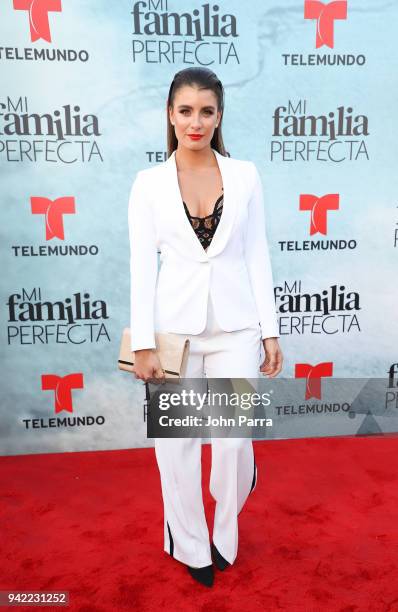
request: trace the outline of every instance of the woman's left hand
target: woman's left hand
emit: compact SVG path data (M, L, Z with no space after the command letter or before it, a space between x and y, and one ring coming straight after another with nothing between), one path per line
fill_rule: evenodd
M265 358L263 362L260 367L260 371L267 375L269 377L274 377L281 372L282 368L283 360L283 355L276 337L263 339L263 343L265 352Z

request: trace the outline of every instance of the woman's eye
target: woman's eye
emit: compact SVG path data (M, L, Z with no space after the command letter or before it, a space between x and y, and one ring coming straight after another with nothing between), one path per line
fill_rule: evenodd
M213 113L213 111L209 109L204 111L203 112L207 115L212 115ZM188 109L184 109L180 111L181 113L181 114L185 115L185 113L189 113L190 111Z

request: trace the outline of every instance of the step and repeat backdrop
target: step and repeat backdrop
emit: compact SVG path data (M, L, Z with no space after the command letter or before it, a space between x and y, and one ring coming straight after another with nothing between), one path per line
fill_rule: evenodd
M349 0L322 2L315 0L221 0L216 3L175 0L153 2L124 0L2 0L0 8L0 71L1 252L2 256L1 295L1 397L0 454L7 455L152 446L143 417L144 384L117 367L121 330L129 324L129 250L127 220L128 196L137 171L166 160L166 99L173 74L187 65L209 66L225 85L224 140L230 156L254 161L262 178L284 365L283 376L302 380L302 397L283 407L279 417L299 418L305 435L306 414L318 416L318 435L332 435L332 415L322 396L322 378L374 378L382 382L383 412L373 417L374 430L362 427L367 414L347 421L347 434L394 430L398 409L397 255L398 251L397 128L397 39L398 7L397 1ZM349 410L342 397L333 409L334 415Z

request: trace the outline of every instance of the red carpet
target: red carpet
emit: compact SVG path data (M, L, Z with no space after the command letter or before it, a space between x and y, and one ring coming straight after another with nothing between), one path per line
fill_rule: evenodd
M213 589L196 584L183 566L163 551L163 519L159 475L153 449L33 455L1 458L1 537L0 590L69 590L71 603L67 609L80 612L149 611L163 609L173 612L267 611L312 612L398 612L398 437L347 438L254 442L259 481L239 518L240 546L236 563L224 572L217 571ZM211 535L214 503L209 493L210 445L203 445L203 481L206 511ZM62 609L24 606L19 610Z

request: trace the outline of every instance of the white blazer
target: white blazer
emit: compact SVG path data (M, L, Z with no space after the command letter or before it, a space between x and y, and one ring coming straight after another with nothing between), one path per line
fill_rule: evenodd
M128 216L130 247L130 305L131 351L155 347L155 331L194 334L202 333L206 325L208 297L211 293L215 316L220 327L225 331L239 330L253 324L259 324L262 338L279 336L279 331L274 297L272 273L266 235L262 185L256 166L253 162L223 156L213 149L221 173L224 191L223 208L220 220L210 245L205 251L194 231L184 209L178 181L175 152L163 163L138 171L132 186L129 199ZM160 269L158 263L157 252L160 252Z

